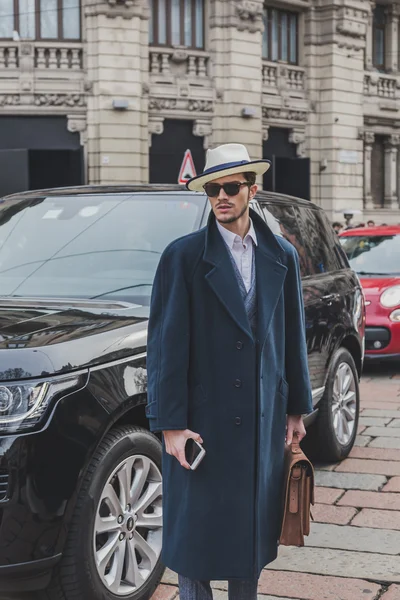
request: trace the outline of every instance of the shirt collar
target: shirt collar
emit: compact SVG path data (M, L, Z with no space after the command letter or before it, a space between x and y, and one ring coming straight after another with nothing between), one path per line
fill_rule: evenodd
M240 237L223 226L216 220L217 227L221 235L228 247L232 250L234 245L235 241L242 241ZM244 242L249 242L248 238L250 238L256 246L258 245L257 238L252 219L250 219L250 226L249 230L244 239Z

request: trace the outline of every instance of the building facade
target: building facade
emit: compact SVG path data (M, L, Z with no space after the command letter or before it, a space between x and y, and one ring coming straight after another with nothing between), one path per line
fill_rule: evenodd
M197 172L203 169L206 149L222 143L239 142L246 144L253 158L269 157L274 163L263 182L264 188L309 198L327 210L329 218L341 220L344 208L358 211L357 220L400 223L400 175L398 151L400 144L400 62L399 31L400 3L361 0L142 0L0 0L0 194L41 187L87 183L111 183L176 182L186 148L191 150Z

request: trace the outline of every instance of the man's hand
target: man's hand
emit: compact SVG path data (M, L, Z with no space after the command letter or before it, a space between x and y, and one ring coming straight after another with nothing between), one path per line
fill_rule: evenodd
M188 429L185 430L171 430L163 431L164 439L167 453L175 457L180 462L181 466L189 470L191 466L187 463L185 455L185 447L187 439L191 438L200 443L204 443L200 435Z
M299 443L305 436L306 432L302 418L302 415L287 415L286 440L286 444L289 445L292 443L293 435L295 433L297 433Z

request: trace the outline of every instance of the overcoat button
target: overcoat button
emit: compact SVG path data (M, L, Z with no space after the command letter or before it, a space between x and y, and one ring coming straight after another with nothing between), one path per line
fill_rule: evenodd
M240 388L242 384L242 383L240 379L236 379L234 385L236 386L234 387Z
M239 351L240 350L243 348L243 343L240 341L238 341L236 345L236 347Z
M240 417L236 417L235 420L236 425L241 425L241 419Z

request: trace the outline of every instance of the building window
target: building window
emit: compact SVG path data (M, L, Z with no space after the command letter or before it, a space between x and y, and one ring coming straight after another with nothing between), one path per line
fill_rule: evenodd
M150 44L158 46L182 46L197 49L204 49L204 0L150 0L151 21L150 24Z
M384 184L385 158L384 145L385 140L384 136L375 135L375 140L372 147L371 160L371 192L374 206L383 208L384 204L385 191Z
M373 15L373 63L374 67L381 70L385 70L386 39L385 31L386 29L386 22L385 5L377 5L374 10Z
M7 39L12 39L15 30L21 39L66 40L79 40L81 36L80 7L80 0L0 0L0 38Z
M298 14L273 8L264 8L264 15L263 52L263 58L272 61L281 61L292 64L298 64Z

